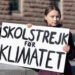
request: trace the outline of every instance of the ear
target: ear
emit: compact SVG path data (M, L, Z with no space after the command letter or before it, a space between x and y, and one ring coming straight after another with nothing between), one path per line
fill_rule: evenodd
M47 20L47 16L44 16L44 20Z

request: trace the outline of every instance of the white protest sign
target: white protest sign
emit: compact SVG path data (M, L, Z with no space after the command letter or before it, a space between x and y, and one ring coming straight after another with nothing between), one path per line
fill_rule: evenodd
M3 63L13 65L26 67L31 68L47 70L52 71L59 72L63 72L64 70L66 55L66 54L63 50L63 46L68 43L69 29L63 28L50 27L40 26L33 26L30 28L29 29L26 25L22 24L8 23L2 23L1 33L0 40L0 63Z

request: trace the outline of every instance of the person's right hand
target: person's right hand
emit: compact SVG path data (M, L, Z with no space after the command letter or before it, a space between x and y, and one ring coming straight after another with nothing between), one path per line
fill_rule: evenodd
M32 25L33 24L30 23L26 24L28 28L32 27Z

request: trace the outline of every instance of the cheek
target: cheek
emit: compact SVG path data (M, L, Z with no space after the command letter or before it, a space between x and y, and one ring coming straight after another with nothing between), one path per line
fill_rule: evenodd
M52 21L51 20L47 20L47 23L51 25L52 25Z
M52 24L52 20L53 22L52 18L48 17L46 17L46 19L44 20L46 20L48 24Z
M49 16L47 19L48 22L51 22L52 20Z
M60 23L61 21L62 20L57 20L57 23Z
M49 18L48 22L51 23L53 22L53 20Z
M61 18L57 18L57 21L61 21Z

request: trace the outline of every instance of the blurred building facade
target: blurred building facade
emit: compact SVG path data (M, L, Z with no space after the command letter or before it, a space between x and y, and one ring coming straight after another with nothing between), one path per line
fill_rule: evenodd
M46 7L47 7L53 2L58 5L61 11L63 23L64 27L69 27L67 28L75 29L75 0L0 0L0 23L4 22L8 22L21 23L25 23L23 24L27 23L31 23L37 25L44 25L44 19L43 21L44 11Z

